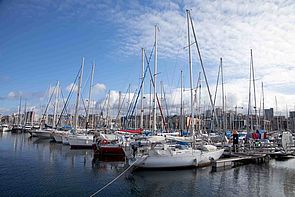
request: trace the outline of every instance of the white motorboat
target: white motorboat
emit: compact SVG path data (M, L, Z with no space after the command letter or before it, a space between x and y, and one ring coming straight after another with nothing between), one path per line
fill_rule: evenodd
M94 142L94 135L90 134L76 134L74 135L69 135L68 137L68 141L72 149L73 148L92 148L92 146Z

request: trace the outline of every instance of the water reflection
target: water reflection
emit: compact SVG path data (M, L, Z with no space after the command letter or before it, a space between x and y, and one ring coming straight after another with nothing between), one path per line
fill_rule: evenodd
M0 133L0 196L31 196L35 194L42 194L50 196L88 196L116 177L129 166L125 157L112 159L108 158L94 158L92 150L71 150L69 146L52 142L49 140L39 140L36 138L30 138L28 134L20 134ZM100 194L107 196L113 195L118 196L238 196L294 196L295 192L295 158L287 161L278 161L272 160L269 164L261 165L247 165L232 169L216 172L212 172L210 168L191 169L172 171L138 171L128 172Z

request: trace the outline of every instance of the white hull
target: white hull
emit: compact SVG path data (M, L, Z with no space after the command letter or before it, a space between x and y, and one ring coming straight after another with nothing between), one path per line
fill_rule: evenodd
M70 143L71 148L91 148L93 144L93 139L94 139L93 135L72 135L68 137L69 145Z
M224 151L224 149L220 149L220 150L211 151L207 152L208 151L203 151L203 155L202 153L201 156L198 166L204 166L209 164L213 161L218 160L222 155Z
M197 166L198 164L198 160L200 153L198 152L192 153L192 151L188 150L187 151L189 152L183 152L179 154L175 155L145 155L141 157L136 157L137 160L134 166L142 168L171 168L186 167Z
M58 143L62 143L62 135L60 134L53 134L54 140Z
M6 127L4 127L0 129L0 131L5 132L9 132L9 129Z
M53 130L37 130L32 132L32 136L35 136L39 138L47 139L51 139L53 138L52 134Z
M63 135L62 138L62 143L65 145L69 145L68 136L69 135Z
M54 139L57 143L63 143L63 136L67 136L68 134L68 132L62 131L55 131L52 135Z
M207 165L213 160L218 160L221 156L223 154L224 150L207 151L195 150L191 149L181 150L174 150L168 149L166 150L150 150L148 155L138 156L135 157L136 161L134 164L134 166L142 168L174 168L195 167Z

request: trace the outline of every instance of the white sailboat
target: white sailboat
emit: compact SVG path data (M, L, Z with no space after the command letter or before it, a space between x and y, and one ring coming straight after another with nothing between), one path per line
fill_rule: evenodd
M72 149L73 148L91 148L94 141L94 135L92 134L82 134L78 133L78 112L80 99L81 89L82 80L84 64L84 56L82 59L81 69L79 78L79 82L78 87L76 104L75 111L75 115L74 130L76 133L77 134L69 135L64 137L63 140L66 144L68 140L68 142ZM93 78L93 73L94 65L93 63L92 76ZM91 86L90 84L90 88L91 90ZM87 111L87 115L88 117L88 113Z
M45 139L53 139L53 135L52 135L55 130L55 129L50 128L46 128L44 129L34 130L30 132L31 136L40 138Z
M219 150L215 149L217 147L212 148L208 148L205 150L193 149L192 147L188 147L178 146L165 144L156 144L152 149L148 149L141 154L137 154L135 163L133 165L140 168L176 168L195 167L204 166L210 164L214 160L219 159L222 155L224 151L223 149ZM204 145L207 146L212 146L210 145Z
M92 146L94 142L94 135L92 134L77 134L73 135L69 135L68 134L67 139L71 148L92 148Z
M135 149L133 149L133 155L135 160L133 164L135 167L146 168L173 168L194 167L201 166L209 164L213 160L218 160L222 155L225 149L218 150L215 146L209 145L204 145L202 150L196 149L195 145L196 139L195 140L194 121L193 93L192 66L191 50L190 48L191 44L190 39L190 22L192 22L190 16L190 12L191 11L187 10L188 34L189 57L190 75L191 99L191 113L192 121L191 121L192 147L174 144L168 144L164 142L156 143L151 143L151 146ZM157 27L155 27L155 40L156 38ZM155 57L156 55L156 44L155 46Z

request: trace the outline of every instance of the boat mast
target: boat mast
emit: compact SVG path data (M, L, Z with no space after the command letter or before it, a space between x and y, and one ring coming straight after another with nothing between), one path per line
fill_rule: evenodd
M262 81L262 107L263 121L263 129L266 130L265 119L265 113L264 98L264 86Z
M110 121L108 120L110 120L109 116L110 104L110 89L108 95L107 99L108 97L107 103L107 107L106 122L107 128L110 128L110 124L109 126ZM130 93L129 94L130 96Z
M222 134L223 132L222 136L223 138L222 145L224 145L225 133L225 118L226 120L225 114L226 116L225 109L225 101L224 86L223 70L222 57L220 59L221 76L222 92L222 112L223 116L222 127Z
M193 139L193 148L195 148L195 139L194 122L194 109L193 104L194 104L193 85L193 81L192 64L191 46L190 35L190 31L189 14L189 10L187 10L187 24L188 30L187 28L188 36L188 41L189 57L189 61L190 79L190 85L191 103L191 107L190 105L191 111L191 121L190 128Z
M155 26L155 43L154 60L154 93L153 98L154 102L153 117L153 131L155 132L157 130L156 121L157 120L156 113L157 108L156 99L156 88L157 82L156 84L157 74L157 28L158 28L156 24Z
M20 95L19 109L18 112L18 125L22 124L21 123L21 114L20 116L21 112L22 98Z
M152 109L151 111L152 107L151 108L152 103L152 82L150 79L150 93L149 97L150 95L149 109L149 129L151 132L152 128L152 118L151 113Z
M145 55L144 57L145 51L143 47L142 50L142 68L141 66L142 71L141 78L142 82L141 97L141 109L140 113L141 111L140 116L140 128L144 129L143 128L143 119L144 111L143 107L144 91L144 70L145 72L144 64L145 58L144 60Z
M55 96L54 111L53 121L52 126L54 128L56 128L57 125L56 124L57 116L56 118L57 114L58 100L59 83L59 82L58 80L55 88L55 93L54 91Z
M93 83L93 78L95 66L95 62L93 62L92 67L91 75L90 84L89 90L88 103L86 113L86 130L88 129L89 125L89 113L91 100L91 96Z
M121 110L122 94L120 90L119 92L118 107L117 123L117 125L120 129L122 127L121 122L120 112Z
M180 111L181 125L182 126L180 127L182 132L184 129L184 124L183 109L183 72L181 69L181 100Z
M75 116L74 127L75 131L77 131L79 115L78 114L79 106L81 90L82 78L83 74L84 62L84 57L82 57L81 69L79 79L77 94L76 102L75 111Z
M279 122L278 109L277 102L277 98L275 95L275 103L276 107L277 121L277 128L279 132L280 127L279 126Z
M249 89L248 104L248 112L247 116L248 114L247 119L247 132L250 133L250 128L252 132L253 131L252 124L253 120L252 122L252 117L251 102L251 79L252 79L251 75L252 69L251 64L251 60L250 62L250 70L249 74L250 72L249 83ZM250 122L250 114L251 116L251 124L249 124Z
M199 72L199 88L198 86L199 90L199 96L198 103L198 107L199 121L200 121L199 126L199 132L202 133L201 130L203 123L201 115L201 101L202 91L202 87L201 82L202 84L201 76L201 72Z
M200 108L199 107L199 103L200 105L198 98L199 100L198 96L199 92L197 91L201 91L199 89L199 85L201 82L201 78L200 80L201 74L201 72L199 72L197 83L195 90L194 99L194 105L196 105L198 106L195 106L195 110L198 109L198 112L196 113L196 117L198 117L198 134L201 134L200 126L201 122L200 124L200 119L199 112L198 114ZM195 125L197 124L196 122Z
M27 103L25 99L25 103L24 114L24 121L23 125L25 126L27 122Z
M163 81L160 81L161 89L161 95L160 102L161 108L162 108L164 104L162 103L164 103L163 100ZM164 128L164 122L163 117L161 117L162 121L161 122L161 129L163 132Z
M192 29L192 31L194 38L195 42L194 42L197 49L198 54L199 58L199 59L203 73L205 82L206 84L207 90L209 97L210 103L212 108L212 112L215 113L216 113L214 108L214 104L212 99L212 95L210 89L208 81L206 74L205 68L203 64L203 60L202 59L201 54L198 43L195 31L194 26L191 15L189 10L187 10L189 16ZM217 122L217 117L215 114L215 116Z
M257 110L256 95L255 81L254 70L253 58L252 49L250 50L251 54L251 58L252 72L253 83L254 99L254 104L255 104L254 109L255 111L254 110L255 114L256 126L257 126L258 121ZM257 129L255 126L254 128Z

